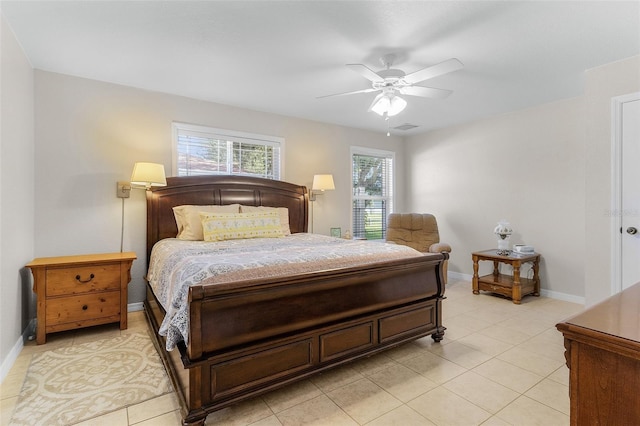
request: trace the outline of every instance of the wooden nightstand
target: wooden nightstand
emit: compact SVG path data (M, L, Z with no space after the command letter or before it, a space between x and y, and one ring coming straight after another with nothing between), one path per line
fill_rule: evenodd
M130 271L132 263L136 258L136 254L132 252L37 258L25 266L32 270L34 278L34 285L33 289L37 296L37 329L36 340L38 345L46 342L46 334L61 331L90 326L115 322L120 322L120 329L127 329L127 320L128 284L131 278Z

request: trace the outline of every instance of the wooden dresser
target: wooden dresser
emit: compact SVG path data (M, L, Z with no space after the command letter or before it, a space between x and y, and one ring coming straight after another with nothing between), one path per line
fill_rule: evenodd
M570 372L570 416L572 425L640 425L640 282L556 326L564 335L565 356Z
M136 259L136 254L132 252L37 258L25 266L32 270L34 278L34 285L33 289L37 296L37 327L36 340L38 344L46 343L46 334L61 331L107 323L120 322L120 329L127 329L127 315L128 287L132 262Z

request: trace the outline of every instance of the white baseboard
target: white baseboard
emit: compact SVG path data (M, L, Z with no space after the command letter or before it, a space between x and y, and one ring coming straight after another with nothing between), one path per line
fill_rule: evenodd
M8 354L7 356L0 366L0 383L5 379L18 357L24 346L24 341L29 339L29 337L35 335L34 331L35 329L35 319L32 319Z
M144 310L144 302L138 302L136 303L132 303L128 304L128 312L132 312Z
M541 296L542 296L551 298L564 301L585 305L585 298L583 297L568 294L554 291L545 289L540 289Z
M447 278L448 282L455 281L467 281L471 282L472 279L472 275L469 275L457 272L448 271L447 276Z
M36 319L32 319L5 359L0 366L0 383L5 379L18 357L24 346L24 341L28 340L30 337L35 336ZM128 304L127 309L128 312L132 312L144 310L144 303L142 302Z
M573 295L550 290L544 289L540 289L541 296L542 296L554 299L575 303L583 305L585 304L585 298L583 297ZM447 275L448 279L448 282L455 281L467 281L471 282L473 277L472 275L449 271Z

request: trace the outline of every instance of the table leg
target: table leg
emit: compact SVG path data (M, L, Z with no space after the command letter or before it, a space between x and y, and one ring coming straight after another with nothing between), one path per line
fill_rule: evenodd
M494 264L493 275L497 277L499 276L499 262L494 260L493 263Z
M533 261L533 270L534 290L533 295L536 296L540 296L540 288L539 269L539 258Z
M34 268L33 271L34 280L33 289L36 295L37 322L36 325L36 343L39 345L46 343L46 284L46 272L45 268Z
M522 296L521 294L520 271L520 263L515 263L511 266L513 266L513 280L512 295L513 303L520 304Z
M472 257L473 261L473 270L474 272L472 280L472 284L473 294L479 294L479 276L478 272L479 268L478 261L478 257L474 256Z

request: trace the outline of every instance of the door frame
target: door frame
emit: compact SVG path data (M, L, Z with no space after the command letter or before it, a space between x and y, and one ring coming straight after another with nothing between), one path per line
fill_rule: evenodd
M622 115L623 105L628 102L640 100L640 92L636 92L625 95L619 96L612 98L612 102L611 129L612 133L611 154L611 208L609 212L611 219L611 295L616 294L622 290L622 235L621 231L622 219L622 199L621 195L622 187Z

